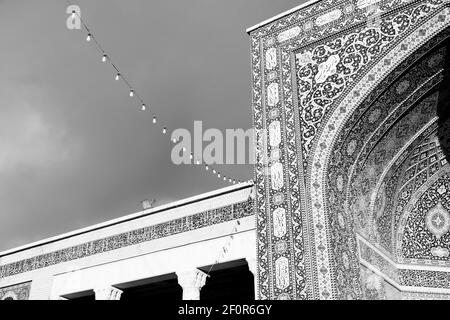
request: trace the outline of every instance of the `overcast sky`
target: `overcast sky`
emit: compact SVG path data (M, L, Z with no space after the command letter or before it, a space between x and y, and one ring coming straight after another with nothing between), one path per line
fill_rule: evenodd
M85 41L85 32L66 29L66 0L0 0L0 201L0 251L135 212L140 210L140 200L154 197L158 205L228 186L196 166L175 166L170 159L171 146L151 124L151 113L141 113L123 84L113 80L114 71L100 60L100 56L91 43ZM192 130L194 120L203 120L203 128L251 128L251 82L249 38L244 29L302 3L294 0L151 0L81 0L73 3L80 6L82 16L105 49L148 104L154 108L170 128L185 128ZM227 175L247 180L253 177L250 165L227 165L218 168Z

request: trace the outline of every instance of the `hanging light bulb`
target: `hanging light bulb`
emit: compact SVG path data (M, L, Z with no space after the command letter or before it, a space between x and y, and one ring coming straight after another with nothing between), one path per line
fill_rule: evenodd
M92 36L90 32L87 36L86 40L87 42L91 41L91 38Z
M225 182L227 178L226 177L225 175L223 178L223 179Z
M222 177L221 176L220 173L217 174L218 178Z
M183 146L182 151L185 152L186 150L185 146L184 148Z
M231 177L229 180L230 184L232 181Z
M173 143L176 143L177 141L174 137L172 140Z
M216 174L216 170L214 168L213 170L213 174Z
M144 104L142 104L141 110L144 111L146 110L146 105Z
M115 79L117 82L120 78L120 73L117 73L115 77Z
M165 134L166 134L167 130L166 127L164 127L162 133Z
M76 12L74 11L72 11L72 19L75 19L76 15Z
M107 56L105 53L102 57L102 62L106 62L107 60Z
M205 165L205 170L207 170L208 172L209 168L208 165Z
M129 94L131 98L132 97L134 96L134 91L132 90L131 89Z
M197 165L200 165L200 160L197 160L196 164L197 162Z
M190 153L190 154L190 158L192 161L193 157L192 153Z
M156 116L154 114L152 121L155 125L156 124L157 120Z

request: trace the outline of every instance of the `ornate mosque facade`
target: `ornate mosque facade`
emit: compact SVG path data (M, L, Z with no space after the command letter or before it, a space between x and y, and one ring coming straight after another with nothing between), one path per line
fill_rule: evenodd
M147 297L212 300L230 297L265 299L448 299L450 295L450 167L449 163L450 113L449 101L450 59L450 4L448 0L318 0L309 2L248 29L251 44L253 124L259 137L255 147L256 157L253 183L241 184L134 214L25 246L0 253L0 299L129 299Z

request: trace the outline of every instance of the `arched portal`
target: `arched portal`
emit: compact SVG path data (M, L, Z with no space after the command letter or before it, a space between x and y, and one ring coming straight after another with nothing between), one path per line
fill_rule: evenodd
M13 291L9 291L5 293L1 299L2 300L18 300L17 293L16 295Z
M445 171L448 165L443 155L438 111L442 95L440 86L445 76L446 39L449 32L450 12L446 1L413 1L401 2L361 1L319 1L251 32L252 46L254 123L258 134L269 137L259 142L255 175L255 206L258 222L258 285L260 298L295 299L354 299L384 297L388 288L400 296L416 284L424 293L428 289L424 272L440 272L435 279L442 279L444 270L404 267L397 253L408 240L398 236L402 221L407 221L406 215L395 216L395 211L403 193L404 183L417 180L417 191L432 185L431 180ZM445 216L441 207L434 207L429 220L440 226ZM441 242L431 248L437 257L447 254ZM415 152L421 153L424 146L426 160L414 158ZM366 9L370 5L376 5L375 16ZM402 231L405 236L414 231Z

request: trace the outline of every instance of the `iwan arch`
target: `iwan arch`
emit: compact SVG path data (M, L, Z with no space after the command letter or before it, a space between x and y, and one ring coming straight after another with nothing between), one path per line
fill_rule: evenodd
M323 1L310 2L248 29L251 41L253 122L258 134L267 136L257 148L254 183L240 185L190 199L173 206L142 213L0 254L0 297L45 299L74 298L90 290L98 298L119 298L136 284L175 281L186 300L207 297L206 267L215 261L207 255L221 250L222 241L232 235L229 248L220 261L221 269L244 268L253 295L260 299L446 299L450 297L450 223L449 110L448 103L450 2L442 0L405 1L342 1ZM168 263L170 257L177 259L177 263Z
M450 292L449 245L450 202L449 167L441 145L447 134L443 133L448 83L448 63L447 40L450 20L448 2L444 1L320 1L308 4L284 16L250 30L252 50L254 126L269 136L268 143L256 157L264 160L264 152L272 159L267 166L260 160L255 167L259 293L259 298L282 299L377 299L411 297L443 297ZM368 10L374 4L377 10Z

